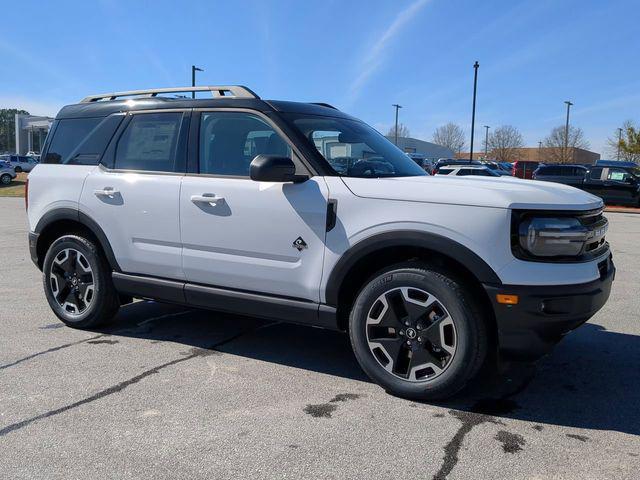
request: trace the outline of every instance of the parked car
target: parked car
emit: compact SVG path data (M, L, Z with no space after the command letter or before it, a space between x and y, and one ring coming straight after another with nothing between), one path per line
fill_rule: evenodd
M512 175L513 165L513 163L507 162L498 162L498 163L502 169L503 168L505 171L509 172L510 175Z
M485 161L481 163L487 168L500 176L511 176L512 173L511 170L507 170L502 167L498 162L489 161Z
M12 166L8 163L0 160L0 184L5 185L9 185L13 179L15 179L17 175L14 170Z
M526 179L532 179L533 172L537 169L540 164L539 162L531 161L517 161L513 163L512 172L512 176L519 178Z
M611 204L629 205L640 207L640 167L608 167L594 166L588 170L580 187L584 190L603 199L604 203Z
M10 163L16 173L26 172L30 172L39 162L31 157L18 155L7 155L2 159Z
M568 185L580 187L583 183L587 172L587 167L580 165L541 165L533 172L532 179L566 184Z
M328 105L263 100L244 86L211 86L133 91L90 96L58 112L40 164L29 176L26 198L31 259L43 273L44 294L54 314L69 327L91 329L114 318L119 308L136 297L347 331L358 363L373 380L395 395L418 399L446 398L461 390L489 359L540 358L568 332L587 321L608 300L615 269L605 237L608 224L601 199L581 190L505 177L458 181L430 175L372 127ZM160 93L211 91L211 99L167 98Z
M465 159L439 159L436 163L433 170L433 174L435 175L441 167L448 166L469 165L482 166L482 162L474 160L473 161Z
M494 177L498 177L503 176L486 166L478 165L454 166L446 166L439 168L436 174L439 175L462 176L477 176Z

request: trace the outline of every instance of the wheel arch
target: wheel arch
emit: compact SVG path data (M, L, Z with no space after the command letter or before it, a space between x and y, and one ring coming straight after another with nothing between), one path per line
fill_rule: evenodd
M326 303L336 308L339 329L346 330L350 308L357 294L367 280L374 274L384 268L394 264L415 260L429 263L451 273L468 288L490 320L490 329L496 331L495 318L492 305L482 284L501 284L499 277L487 263L467 247L455 241L437 234L413 231L396 231L379 234L365 239L351 247L338 261L330 274L325 291Z
M41 270L49 246L58 238L63 235L69 233L84 233L91 237L95 241L107 260L111 268L115 271L121 271L107 237L101 227L90 217L86 214L77 210L69 208L59 208L47 212L38 222L33 232L37 235L36 251L37 263Z

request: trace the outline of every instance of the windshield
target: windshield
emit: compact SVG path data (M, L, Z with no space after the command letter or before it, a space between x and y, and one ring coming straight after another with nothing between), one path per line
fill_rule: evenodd
M403 152L370 126L358 121L341 118L294 114L287 114L286 118L313 144L338 175L352 177L363 177L368 178L414 176L428 175L425 171Z
M640 167L636 167L635 168L631 168L630 167L629 172L636 177L640 177Z

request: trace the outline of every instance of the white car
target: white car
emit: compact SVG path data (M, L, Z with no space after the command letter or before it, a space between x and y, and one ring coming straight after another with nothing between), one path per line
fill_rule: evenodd
M453 165L449 166L444 166L439 168L436 175L465 176L501 177L502 176L485 166L467 165Z
M38 161L33 158L28 156L18 155L5 155L2 159L10 164L14 169L16 173L26 172L30 172L37 164L38 166Z
M71 328L90 328L113 319L121 305L137 297L338 330L348 332L357 360L368 375L386 389L404 397L423 399L445 398L460 390L489 358L539 358L568 332L588 320L608 299L615 271L606 237L607 225L601 198L567 186L510 178L460 179L431 176L372 127L328 105L262 100L245 86L214 86L143 90L90 96L59 111L42 155L42 164L29 175L28 196L29 243L32 260L43 271L45 296L54 313ZM211 99L167 98L161 94L210 90Z
M9 185L12 181L17 176L12 166L8 163L4 161L0 160L0 185Z

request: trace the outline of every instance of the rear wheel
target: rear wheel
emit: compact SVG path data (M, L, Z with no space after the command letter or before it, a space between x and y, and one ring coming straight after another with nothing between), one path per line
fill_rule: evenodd
M2 174L0 177L0 183L2 183L4 185L8 185L11 183L12 179L11 175L7 174Z
M476 374L483 363L487 352L487 336L485 324L479 309L474 306L472 298L462 285L445 272L437 271L426 265L399 265L382 272L366 284L357 297L350 318L350 335L355 355L364 371L375 381L392 393L407 398L426 400L442 399L457 393Z
M48 251L43 264L43 281L46 298L55 314L67 325L77 328L90 328L111 320L117 312L120 304L118 295L112 281L110 267L92 240L74 235L66 235L53 242Z
M16 173L21 173L23 171L22 167L18 166L16 166L14 170L15 170Z

